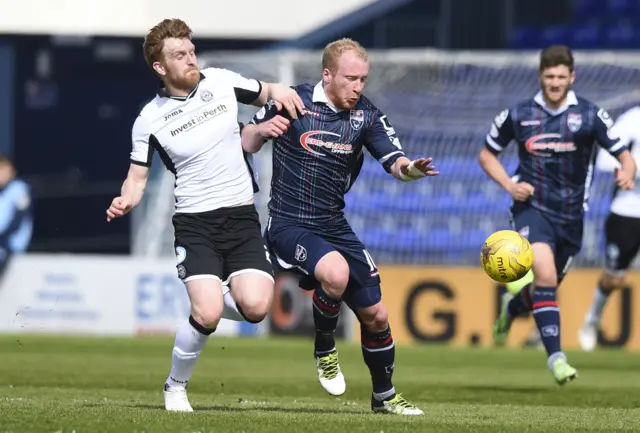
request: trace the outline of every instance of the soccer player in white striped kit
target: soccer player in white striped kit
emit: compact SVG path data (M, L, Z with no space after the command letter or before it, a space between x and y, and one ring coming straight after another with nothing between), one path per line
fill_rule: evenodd
M605 252L606 256L605 268L595 290L592 304L578 333L579 341L583 350L588 351L594 350L597 344L598 330L603 310L611 293L617 289L624 287L627 272L633 260L640 253L640 182L636 182L634 188L630 190L622 190L616 187L614 192L609 215L605 224L606 246ZM623 113L611 129L625 141L638 166L640 163L640 106L636 106ZM620 165L616 159L601 150L595 167L601 171L612 172L619 170ZM640 179L640 172L636 172L636 179Z
M236 311L248 322L259 323L269 311L274 289L273 270L263 241L259 219L253 200L254 187L251 173L243 154L238 121L238 103L261 106L271 99L294 117L305 108L295 90L279 84L272 84L246 78L229 70L214 68L200 70L191 37L192 30L180 19L167 19L152 28L145 38L144 49L146 61L163 83L156 97L144 107L133 125L131 165L120 195L114 199L107 212L108 221L125 215L139 204L144 192L154 151L158 153L166 168L176 175L175 189L176 211L173 219L178 276L185 284L191 303L191 316L178 328L172 355L172 366L164 387L165 406L168 411L193 412L187 397L186 388L198 358L222 317L225 308ZM230 293L223 294L223 286L230 286Z

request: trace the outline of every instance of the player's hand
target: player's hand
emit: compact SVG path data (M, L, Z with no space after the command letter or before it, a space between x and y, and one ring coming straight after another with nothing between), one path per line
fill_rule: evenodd
M441 173L437 169L435 165L430 165L433 161L432 156L427 158L420 158L413 161L415 168L427 176L436 176ZM408 174L408 164L407 166L400 167L404 174Z
M629 190L634 188L635 186L634 176L627 173L616 168L615 173L616 183L619 188L623 190Z
M296 119L298 118L298 111L301 115L304 114L305 108L303 101L294 89L280 84L276 84L272 83L270 98L274 101L278 112L284 108L287 111L291 118Z
M262 123L258 125L258 131L264 139L269 139L278 137L286 133L290 125L290 121L284 117L277 114L275 117L266 122Z
M530 184L525 182L520 182L516 183L514 182L509 189L509 192L514 200L524 202L528 200L534 193L535 191L534 187Z
M121 217L127 214L133 207L131 202L123 197L117 197L113 199L113 200L109 208L106 212L107 216L107 221L109 222L113 219Z

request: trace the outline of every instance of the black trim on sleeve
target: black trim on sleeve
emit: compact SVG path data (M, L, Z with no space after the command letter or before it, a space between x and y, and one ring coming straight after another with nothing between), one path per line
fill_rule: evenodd
M151 163L138 161L132 159L130 160L131 164L132 164L140 166L149 168L150 166L151 168Z
M149 143L150 147L153 147L158 154L166 169L175 175L176 175L176 171L175 166L173 162L170 157L161 145L155 135L151 134L149 138Z
M146 161L139 161L131 159L131 163L141 166L146 167L151 167L153 159L154 147L149 143L148 149L147 150ZM153 135L150 135L149 140L150 141Z
M262 84L259 80L255 80L258 84L258 88L257 92L243 88L238 87L234 87L234 91L236 96L236 100L243 104L249 105L256 101L259 97L262 91Z
M497 156L498 155L503 151L501 150L497 150L492 146L485 142L485 148L491 152L492 154Z

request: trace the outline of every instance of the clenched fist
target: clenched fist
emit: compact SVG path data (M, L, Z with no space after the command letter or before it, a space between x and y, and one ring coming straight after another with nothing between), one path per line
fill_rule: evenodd
M107 221L109 222L113 219L121 217L127 214L133 208L131 200L127 199L123 197L117 197L113 199L113 200L109 208L106 212L107 216Z

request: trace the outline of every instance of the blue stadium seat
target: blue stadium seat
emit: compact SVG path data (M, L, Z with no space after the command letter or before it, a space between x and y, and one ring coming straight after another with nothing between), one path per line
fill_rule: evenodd
M540 32L539 29L530 27L519 27L514 30L510 36L509 41L509 48L516 49L537 49L541 46L539 36Z
M541 31L541 41L543 46L553 45L558 44L569 44L570 37L571 33L566 26L548 26Z
M610 49L631 49L640 47L639 43L640 39L638 38L639 34L634 26L622 24L607 28L604 32L604 42L603 46Z
M569 41L570 46L574 49L589 49L598 47L602 45L601 32L599 25L583 25L581 26L577 26L570 30L571 35Z
M608 11L610 16L619 17L632 17L636 16L640 11L640 2L637 0L608 0Z
M606 0L574 0L574 17L577 23L583 20L598 17L603 15L606 13L608 6Z

